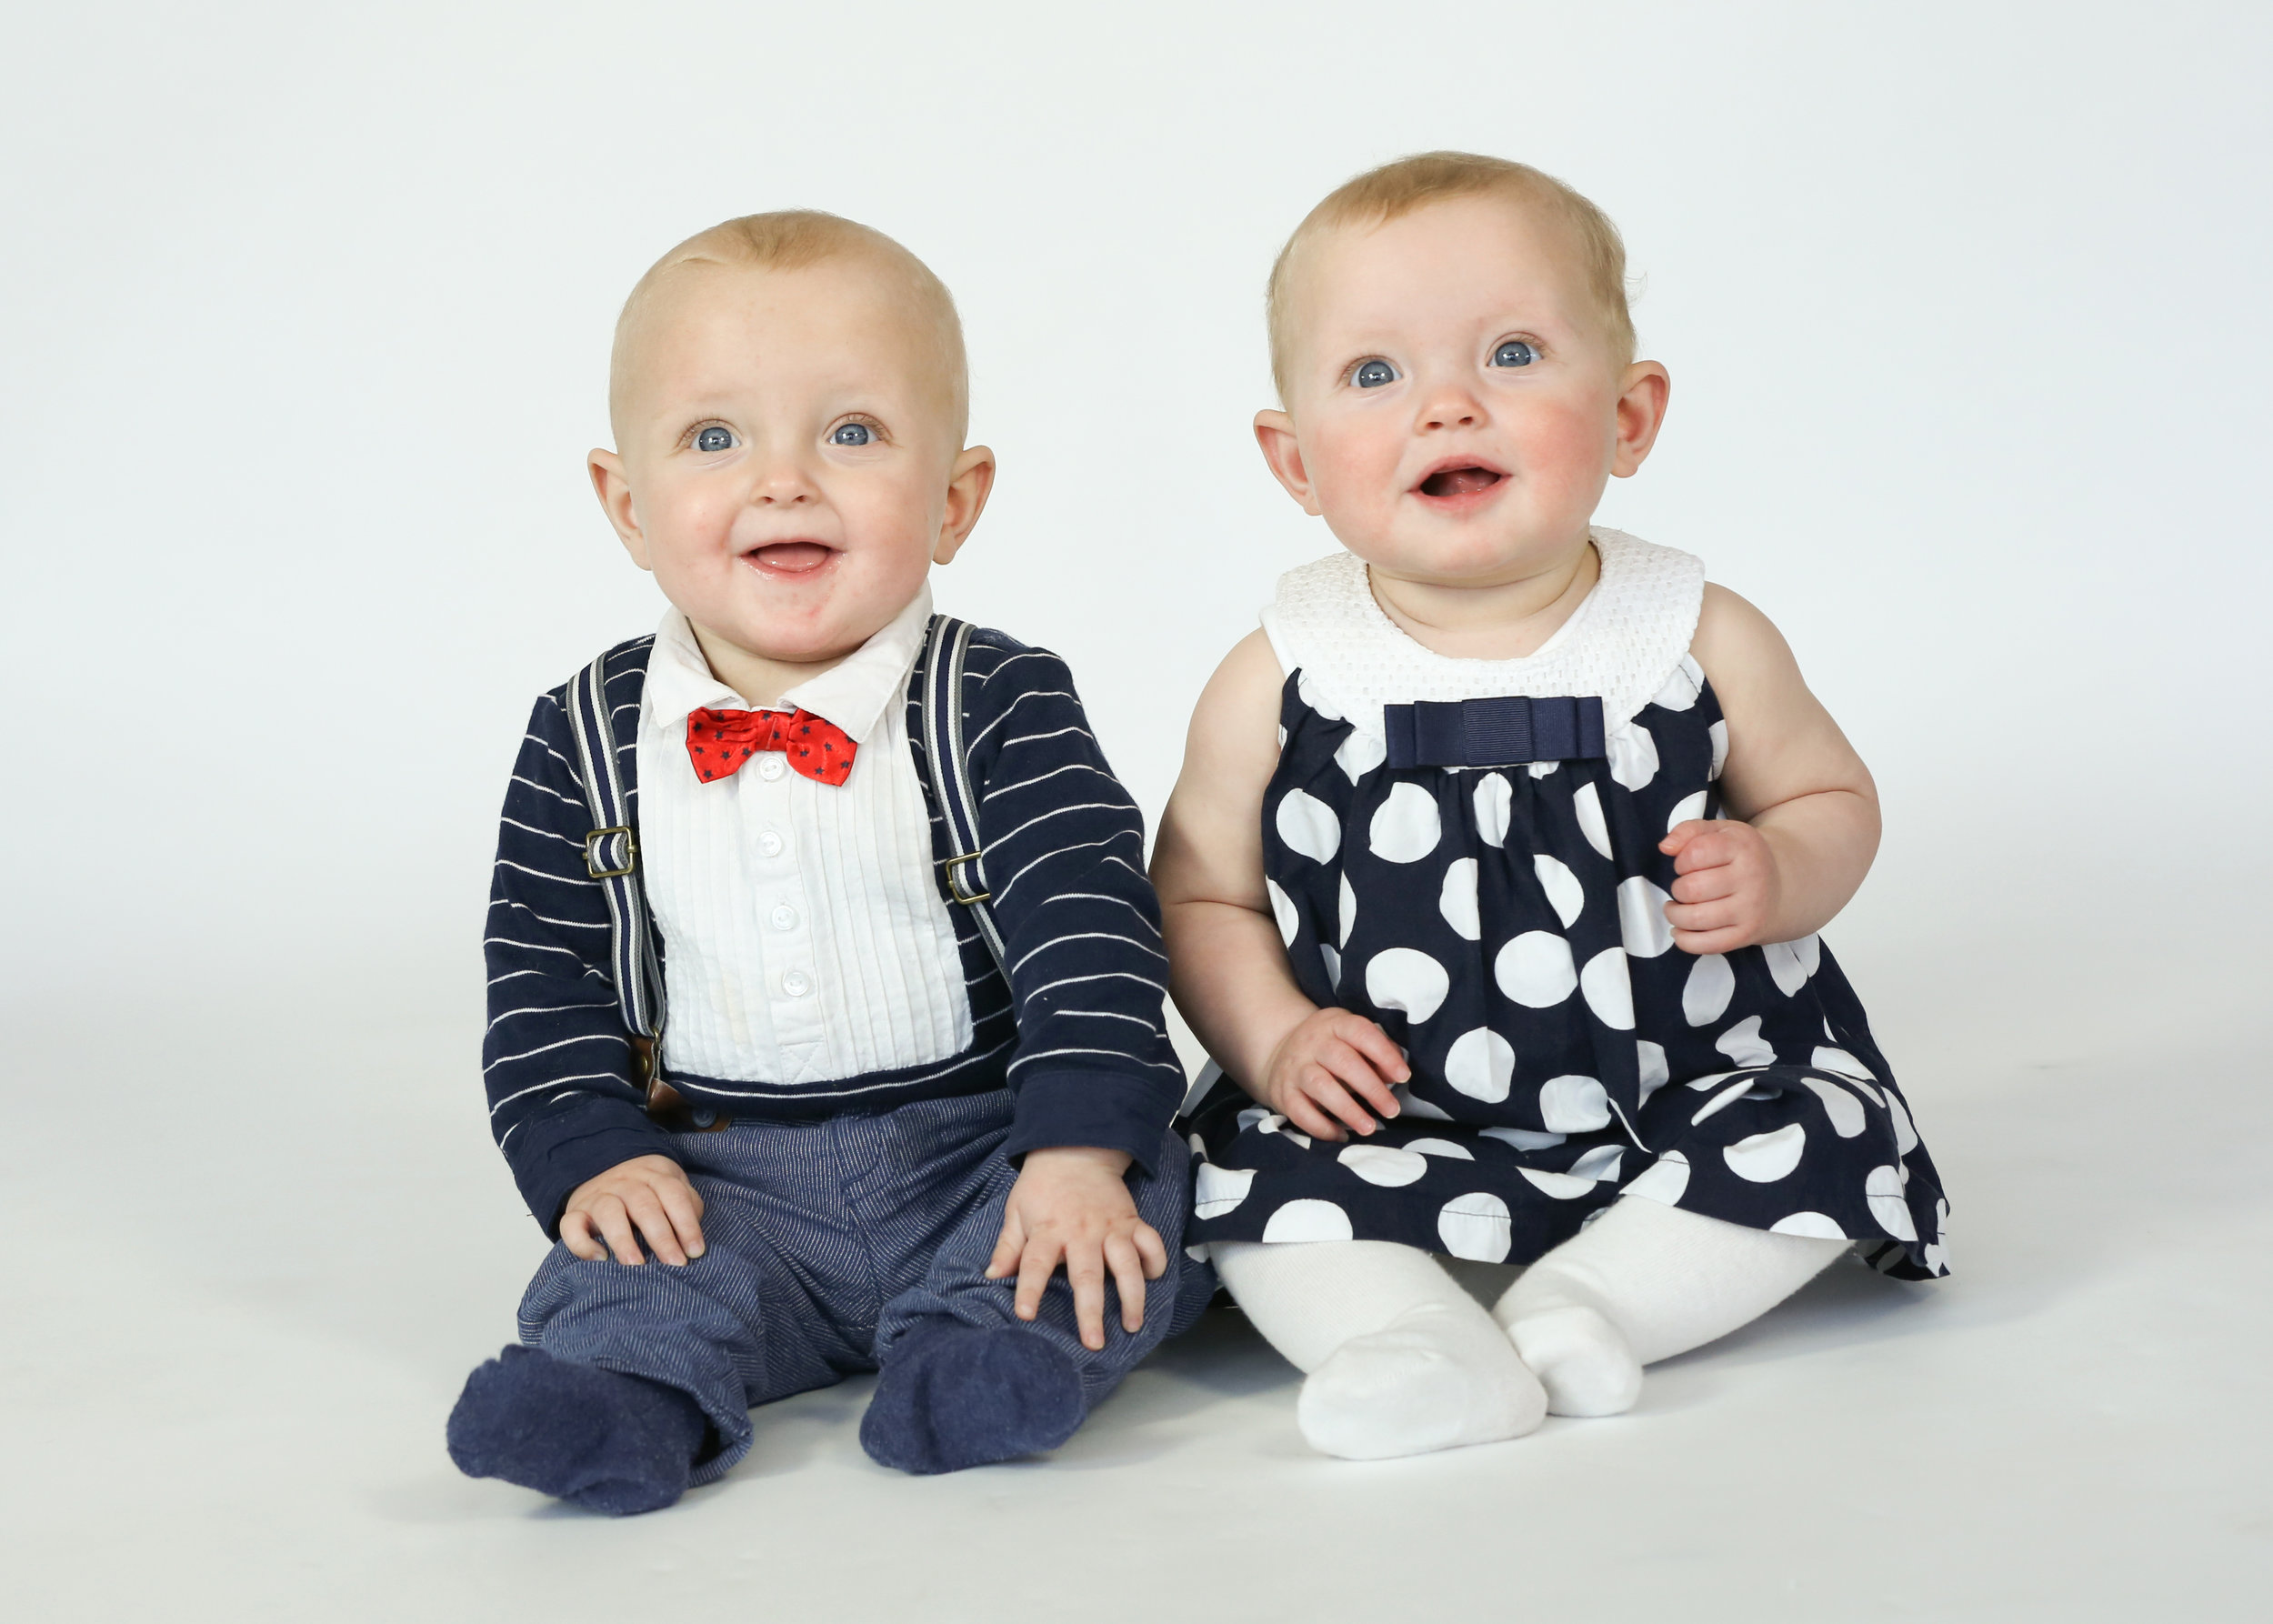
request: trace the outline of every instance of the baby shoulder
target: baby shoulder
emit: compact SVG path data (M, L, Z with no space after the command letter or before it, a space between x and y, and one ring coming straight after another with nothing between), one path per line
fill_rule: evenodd
M1726 708L1733 701L1741 707L1746 699L1804 687L1791 649L1773 622L1750 601L1716 582L1704 585L1697 628L1689 649Z

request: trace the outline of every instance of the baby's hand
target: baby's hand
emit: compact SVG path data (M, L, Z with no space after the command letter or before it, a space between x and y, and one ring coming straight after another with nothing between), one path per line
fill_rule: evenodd
M620 1264L639 1265L644 1259L633 1230L644 1235L660 1260L676 1267L702 1255L706 1247L699 1224L705 1203L677 1162L658 1154L629 1158L581 1185L570 1195L560 1225L561 1240L576 1257L590 1261L605 1261L610 1246Z
M1324 1007L1305 1019L1278 1044L1266 1069L1264 1098L1304 1133L1335 1143L1347 1138L1343 1124L1361 1134L1370 1134L1377 1126L1359 1098L1385 1118L1397 1116L1400 1109L1390 1085L1406 1081L1411 1074L1400 1050L1374 1021L1340 1007Z
M1123 1328L1133 1335L1143 1328L1147 1279L1161 1278L1168 1260L1161 1235L1140 1218L1124 1177L1131 1158L1122 1152L1093 1148L1059 1148L1028 1152L1008 1198L1001 1233L986 1274L989 1279L1019 1277L1013 1305L1020 1319L1035 1319L1046 1286L1062 1260L1072 1288L1080 1340L1092 1350L1104 1348L1104 1279L1108 1268L1119 1291Z
M1677 878L1666 913L1676 947L1691 955L1727 953L1763 939L1760 932L1780 905L1781 881L1776 856L1766 837L1747 822L1690 820L1676 826L1660 844L1660 850L1676 857Z

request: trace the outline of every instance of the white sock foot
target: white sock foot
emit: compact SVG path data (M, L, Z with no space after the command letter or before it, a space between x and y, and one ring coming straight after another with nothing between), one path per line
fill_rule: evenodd
M1545 1306L1514 1321L1507 1331L1518 1354L1544 1388L1547 1413L1567 1417L1601 1417L1625 1413L1637 1402L1642 1387L1642 1368L1622 1334L1599 1311L1586 1305Z
M1506 1338L1479 1313L1475 1320L1430 1304L1409 1310L1386 1328L1343 1343L1304 1383L1297 1404L1297 1423L1307 1441L1322 1452L1350 1459L1387 1459L1510 1439L1537 1428L1547 1408L1547 1394Z

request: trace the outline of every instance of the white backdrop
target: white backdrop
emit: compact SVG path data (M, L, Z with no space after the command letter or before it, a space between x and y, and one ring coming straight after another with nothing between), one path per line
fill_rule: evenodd
M2273 346L2273 14L2261 5L1357 4L153 5L11 7L0 52L0 667L14 734L0 799L0 1014L12 1040L1 1126L0 1548L15 1595L40 1619L618 1617L708 1588L788 1607L856 1562L881 1612L1006 1618L968 1559L1011 1524L1070 1572L1114 1530L1194 1562L1189 1587L1250 1619L1305 1585L1321 1617L1410 1612L1403 1566L1306 1562L1321 1529L1386 1526L1392 1551L1448 1529L1436 1591L1505 1600L1509 1529L1540 1606L1805 1619L1920 1610L1934 1617L2249 1616L2263 1553L2264 1296L2235 1286L2273 1247L2267 1185L2268 565L2263 358ZM588 495L611 320L632 280L667 245L731 214L808 204L876 224L928 259L960 298L975 366L975 432L1000 454L998 495L939 600L1068 657L1115 764L1157 817L1197 689L1285 570L1331 546L1268 480L1247 428L1267 393L1259 289L1275 247L1317 196L1363 166L1436 145L1519 156L1575 182L1626 229L1644 346L1676 379L1667 434L1603 520L1691 551L1777 619L1880 779L1889 830L1877 873L1831 933L1909 1090L1958 1206L1958 1278L1929 1292L1828 1284L1750 1332L1653 1375L1647 1414L1353 1477L1294 1443L1291 1374L1235 1323L1169 1350L1052 1463L916 1484L869 1468L851 1439L859 1385L769 1410L751 1466L677 1511L615 1532L449 1470L440 1420L543 1247L482 1131L479 936L497 803L532 697L660 612ZM1734 1502L1787 1538L1712 1544L1697 1508Z

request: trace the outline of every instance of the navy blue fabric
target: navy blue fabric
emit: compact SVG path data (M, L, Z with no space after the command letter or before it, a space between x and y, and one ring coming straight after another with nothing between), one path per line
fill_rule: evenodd
M1018 1103L1008 1154L1069 1144L1122 1149L1149 1171L1186 1084L1162 1018L1166 968L1157 901L1143 871L1143 818L1098 748L1066 666L1054 655L981 628L971 638L963 690L964 728L997 923L1012 969L1006 985L964 908L952 905L975 1028L971 1048L938 1064L831 1081L775 1086L666 1072L666 1078L692 1107L737 1118L810 1121L846 1108L878 1110L908 1101L1010 1088ZM485 940L491 1017L483 1053L493 1130L534 1217L553 1236L567 1197L582 1182L636 1155L674 1154L672 1135L649 1118L609 972L606 898L585 863L589 821L564 686L536 701L506 797ZM651 637L609 650L604 683L627 800L636 821L636 725ZM910 681L910 733L916 767L923 765L915 700L925 675L920 665ZM955 855L936 806L930 815L936 855Z
M1147 1288L1143 1331L1132 1336L1120 1328L1118 1298L1108 1284L1105 1350L1082 1348L1063 1270L1049 1284L1037 1321L1018 1322L1011 1309L1016 1281L984 1278L1016 1172L1006 1157L1013 1114L1011 1098L1001 1091L920 1100L877 1115L846 1111L816 1122L737 1121L722 1131L673 1135L671 1149L705 1200L706 1254L683 1268L584 1261L556 1245L530 1285L520 1310L521 1340L559 1358L646 1378L682 1390L700 1404L720 1439L719 1451L696 1468L695 1483L722 1476L751 1446L749 1408L889 1364L896 1341L930 1321L949 1320L977 1328L1009 1327L1045 1339L1079 1371L1085 1403L1094 1406L1169 1332L1190 1322L1214 1288L1212 1272L1177 1249L1189 1197L1184 1145L1164 1134L1152 1148L1158 1177L1133 1169L1128 1178L1139 1212L1171 1245L1171 1269Z
M1602 757L1606 750L1601 700L1590 697L1493 697L1453 702L1423 701L1384 707L1387 766L1398 769L1420 767L1474 767Z
M976 1327L936 1317L920 1322L898 1339L860 1424L863 1449L878 1464L921 1475L944 1473L1054 1449L1070 1438L1086 1416L1087 1408L1079 1371L1055 1345L1016 1326Z
M1193 1240L1382 1239L1488 1261L1528 1262L1576 1232L1586 1218L1627 1191L1747 1227L1855 1240L1876 1268L1908 1279L1946 1274L1944 1192L1865 1014L1828 948L1814 938L1697 957L1673 947L1663 912L1677 870L1657 843L1679 821L1717 817L1725 725L1710 686L1682 672L1609 743L1607 758L1549 760L1501 771L1382 765L1351 777L1348 721L1312 710L1291 676L1281 696L1285 743L1262 809L1265 867L1293 975L1307 997L1373 1018L1407 1052L1413 1072L1403 1113L1357 1145L1316 1144L1227 1084L1193 1112L1207 1149L1197 1177Z
M666 1507L683 1495L710 1429L699 1406L676 1388L606 1369L554 1359L539 1350L516 1347L477 1368L470 1376L446 1425L446 1445L453 1462L470 1477L495 1477L613 1516L631 1515Z

